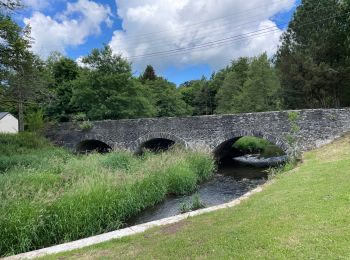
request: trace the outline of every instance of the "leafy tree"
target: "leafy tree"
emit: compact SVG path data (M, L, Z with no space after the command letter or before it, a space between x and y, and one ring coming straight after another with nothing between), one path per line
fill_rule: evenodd
M210 115L214 113L215 105L215 96L216 92L212 87L207 79L203 77L199 82L199 86L194 93L194 115Z
M148 80L145 85L151 93L151 97L153 104L156 109L156 117L165 117L182 116L190 114L191 110L186 104L183 100L181 95L176 88L176 85L160 77L156 78L158 79L152 81Z
M239 95L242 88L247 79L248 75L249 65L250 60L244 57L232 62L230 67L226 68L224 72L224 78L222 81L222 85L219 89L216 96L217 104L216 112L221 114L226 113L232 113L237 112L237 105L239 105L235 103L235 96Z
M281 102L279 97L280 93L280 83L274 67L273 68L265 52L265 54L253 59L251 63L247 72L247 79L244 83L242 88L237 95L234 95L233 99L234 105L236 112L258 112L263 111L276 110L281 108Z
M193 111L192 115L208 115L213 114L216 105L215 100L215 96L216 92L215 85L211 84L211 81L209 81L204 77L200 80L194 80L186 82L179 87L179 91L182 96L182 98L185 102L188 109Z
M282 38L282 44L276 56L276 65L280 74L284 102L287 108L306 108L329 107L350 106L350 100L350 18L349 14L350 10L350 2L347 0L322 0L318 1L310 0L303 0L301 4L297 9L287 29Z
M149 80L151 81L156 80L157 77L154 70L153 66L149 65L147 65L147 66L142 76L141 75L141 80L144 81Z
M64 82L76 79L79 73L79 67L76 62L69 58L65 57L61 57L60 59L52 64L52 71L54 79L56 84L60 84Z
M67 121L70 119L71 115L78 111L70 104L72 96L72 84L70 84L70 81L75 80L79 75L80 71L79 67L76 62L59 54L55 53L48 58L47 65L47 69L50 76L51 80L48 87L51 95L51 100L47 104L45 108L47 114L50 118L61 121Z
M129 63L120 56L113 54L109 46L105 46L101 50L95 49L82 61L88 66L79 76L78 78L69 82L73 92L70 103L77 111L85 113L89 119L96 120L147 117L155 115L155 109L147 97L146 90L138 81L132 78L131 67Z
M219 89L216 96L217 104L216 113L232 113L243 112L264 111L276 109L280 108L281 104L279 96L280 92L280 84L274 66L273 68L265 53L257 58L250 59L246 57L233 61L229 67L221 71L221 75L224 75L222 85Z
M228 113L232 113L236 112L235 96L239 94L240 89L243 87L236 72L235 71L231 71L226 77L221 88L219 90L216 96L216 98L218 105L216 109L216 113L223 114Z
M185 103L186 109L189 111L191 111L191 116L193 113L197 114L193 111L195 110L195 106L194 102L195 94L196 91L201 88L201 81L199 80L193 80L185 82L179 86L178 91L180 94L182 99Z
M25 105L31 102L34 102L41 93L43 64L39 58L30 52L30 28L28 27L22 28L13 21L10 16L4 14L0 14L0 37L2 40L0 44L0 83L1 93L0 99L6 102L10 102L17 105L18 118L19 122L19 130L24 131L24 115Z
M13 101L17 103L18 115L19 127L19 131L24 131L24 116L25 106L28 104L34 103L39 97L43 95L42 91L43 85L43 65L40 59L29 52L28 52L23 56L17 58L17 63L15 67L15 71L11 72L8 77L8 86L6 90L6 97Z

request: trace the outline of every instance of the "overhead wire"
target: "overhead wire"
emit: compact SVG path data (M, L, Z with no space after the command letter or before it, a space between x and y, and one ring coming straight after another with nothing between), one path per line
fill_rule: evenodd
M256 38L261 37L267 34L274 33L282 29L278 28L281 27L289 23L283 23L278 26L276 25L269 27L265 27L261 29L247 32L242 34L232 35L228 37L224 37L219 39L200 43L201 44L192 43L191 46L181 47L175 45L175 48L162 50L162 46L174 46L170 44L164 44L164 42L159 42L159 45L153 44L152 47L157 49L160 51L152 51L152 48L147 50L150 52L137 55L132 55L125 57L132 61L136 61L140 59L151 59L157 57L163 57L184 54L191 52L202 51L200 50L226 46L233 43ZM247 29L241 26L251 23L257 22L259 21L248 21L248 22L236 25L235 27L232 27L230 31L233 32L238 30L232 30L238 28L236 29L244 31ZM239 13L245 13L243 12L237 12L234 14L230 14L230 15L215 19L200 22L191 25L197 25L205 23L210 21L222 19L226 17L232 16ZM310 23L304 25L313 24L330 19L332 19L339 16L334 16L323 19L314 21ZM210 37L227 33L218 31L216 35L215 32L208 35L204 35L200 38ZM246 11L257 9L262 7L257 7ZM144 34L142 35L147 35L155 33L155 32L151 33ZM311 12L316 12L320 10L314 10ZM341 16L348 15L348 13L341 15ZM114 49L114 53L119 51ZM201 36L201 34L197 34L197 36ZM206 31L201 32L206 34ZM143 50L139 48L138 51ZM169 30L163 30L164 32ZM186 40L185 36L183 40Z
M271 30L259 32L249 33L249 35L240 35L234 36L234 39L230 38L227 38L216 41L209 42L204 44L193 46L194 47L181 48L154 53L149 53L144 55L132 56L128 57L128 59L133 59L131 60L142 58L146 58L164 56L163 54L177 54L181 53L181 54L185 51L190 51L190 52L194 51L203 50L203 49L217 47L224 46L233 42L237 42L252 38L259 36L259 37L272 32L276 32L280 29L276 28L273 30Z
M189 28L207 23L212 23L213 21L217 21L228 17L232 17L236 18L237 15L243 15L247 13L251 12L257 9L260 9L264 7L269 7L281 2L285 2L285 0L276 0L271 3L258 6L257 6L253 8L243 10L238 12L234 12L228 15L223 16L214 18L199 22L181 26L182 29L168 29L157 31L149 32L151 33L138 34L132 35L134 34L129 34L125 36L128 39L132 38L136 39L135 44L139 42L142 38L147 40L147 36L145 39L144 37L148 35L153 35L147 42L148 43L155 42L153 41L163 40L154 36L154 35L159 34L166 32L170 32L173 33L179 31L187 31ZM222 26L232 24L232 22L228 22L230 23L223 24L219 26L218 28L213 28L218 30L220 26ZM43 46L39 49L43 52L46 50L51 50L49 49L45 49ZM88 49L88 47L76 47L80 49ZM123 51L120 49L116 49L118 50L113 50L117 52ZM256 15L258 16L251 16L250 18L258 17L261 15ZM257 21L250 21L249 23L257 22L260 20L255 20ZM234 27L230 28L234 30ZM123 32L123 29L119 31ZM240 24L242 25L237 25L240 26L245 24ZM165 36L163 35L158 35L161 36ZM130 47L130 42L129 45Z
M186 41L188 36L199 38L204 38L210 36L210 37L222 35L228 33L225 30L229 25L235 23L233 21L226 23L218 25L220 26L215 26L208 28L195 31L188 31L184 34L179 35L175 34L170 35L173 37L177 37L179 40ZM163 37L161 38L153 38L149 40L142 42L136 41L128 42L128 48L133 47L137 47L142 44L147 45L152 44L151 48L158 48L164 46L170 45L174 40ZM253 18L262 17L258 20L252 20L242 23L237 24L234 26L229 28L231 32L247 29L241 26L252 24L256 24L261 22L266 15L260 14ZM122 52L124 49L114 49L115 52Z
M269 7L276 3L285 2L285 0L277 0L272 3L266 4L259 6L257 6L253 8L247 9L237 12L232 13L228 15L218 17L206 20L195 23L190 24L182 26L183 28L180 30L189 30L187 29L194 26L201 25L206 23L210 23L214 21L215 21L242 14L248 13L254 10L263 8L264 7ZM133 34L126 36L129 37L136 36L137 38L148 35L152 35L160 33L169 31L174 32L174 31L174 30L164 29L166 30L160 30L142 34L137 34L131 35ZM179 29L175 30L175 31L178 31L178 30Z
M209 36L211 37L226 34L228 33L225 31L220 31L220 29L227 29L227 26L237 21L229 21L227 22L213 27L207 28L200 28L195 31L187 30L189 28L185 28L186 30L185 34L173 34L173 30L171 36L177 38L178 41L186 42L186 37L191 36L189 37L204 38ZM162 35L158 35L161 37L153 37L148 40L144 41L135 41L127 42L127 48L129 49L133 47L138 50L138 53L144 49L152 50L153 49L159 49L164 46L173 45L173 40L166 37L162 37ZM243 23L237 24L233 27L230 27L230 32L241 30L247 29L241 26L251 24L258 23L262 21L261 19L257 20L249 20ZM262 17L262 19L266 17L265 13L259 14L248 18ZM318 12L322 10L328 11L326 10L328 9L321 8L308 12L311 13ZM118 52L122 53L126 49L118 49L114 48L113 51L118 53ZM289 23L282 23L284 24L279 24L284 26ZM125 39L127 39L127 35L124 35ZM244 17L245 20L248 17ZM168 31L167 29L162 31Z
M201 44L194 46L182 48L179 48L168 50L156 52L143 54L141 55L136 55L128 57L131 60L139 58L156 57L161 56L165 54L177 54L185 51L192 50L200 49L204 47L216 47L244 39L249 38L254 38L258 36L259 37L262 35L269 33L275 32L280 29L276 26L271 26L273 27L268 27L263 29L257 30L247 33L233 36ZM309 25L332 19L343 16L349 15L349 13L345 13L345 14L334 16L329 17L311 22L300 25L302 26Z

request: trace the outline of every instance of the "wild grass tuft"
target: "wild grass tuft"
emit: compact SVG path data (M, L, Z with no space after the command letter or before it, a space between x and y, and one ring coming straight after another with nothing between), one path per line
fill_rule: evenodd
M0 165L0 256L15 254L114 230L123 227L128 220L146 208L154 205L165 199L167 195L173 194L180 195L192 193L196 190L198 183L210 179L215 169L213 159L207 154L174 149L166 153L154 154L147 154L140 157L135 156L128 152L114 152L104 155L94 153L87 155L74 155L63 149L52 146L45 139L29 134L17 135L0 135L1 150Z
M180 204L180 208L179 208L181 213L184 213L203 208L205 208L205 204L201 201L199 193L197 193L193 195L191 202L184 202Z

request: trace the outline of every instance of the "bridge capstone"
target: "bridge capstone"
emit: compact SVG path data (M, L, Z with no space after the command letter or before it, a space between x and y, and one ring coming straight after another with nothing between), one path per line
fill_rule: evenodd
M291 148L287 140L291 132L291 123L289 119L290 111L277 111L273 112L247 113L228 115L218 115L172 118L155 118L120 120L92 121L93 128L87 131L81 130L78 122L62 123L48 130L46 135L55 143L75 151L80 142L87 140L97 140L105 143L114 149L127 149L135 152L146 142L152 139L159 138L168 139L181 144L190 149L203 149L214 151L221 144L229 140L238 138L242 136L252 136L261 137L275 144L287 152ZM297 134L298 144L301 151L309 150L330 142L336 138L350 131L350 108L337 109L293 110L299 115L296 123L300 129Z

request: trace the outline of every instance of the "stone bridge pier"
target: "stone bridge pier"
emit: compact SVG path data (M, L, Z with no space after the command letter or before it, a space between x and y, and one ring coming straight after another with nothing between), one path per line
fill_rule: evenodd
M350 108L342 109L322 109L249 113L226 115L199 116L175 118L155 118L120 120L93 121L91 130L82 130L79 122L62 123L48 130L47 135L52 141L58 145L66 147L73 151L77 151L97 147L103 151L110 149L127 149L137 153L144 147L155 146L159 144L165 145L180 144L189 149L204 149L217 155L223 152L242 136L252 136L261 137L278 146L288 154L291 148L287 140L291 133L292 124L298 125L299 130L296 134L300 151L306 151L321 146L350 131ZM295 123L291 122L289 116L291 112L296 113L298 117Z

